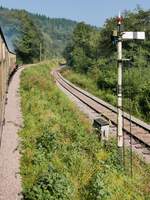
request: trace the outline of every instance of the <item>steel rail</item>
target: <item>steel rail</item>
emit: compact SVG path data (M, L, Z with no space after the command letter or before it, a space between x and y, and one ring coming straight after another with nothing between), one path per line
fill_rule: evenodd
M67 90L72 94L77 97L81 101L94 110L99 113L108 120L112 122L115 125L117 125L117 108L116 108L108 103L92 95L76 86L67 80L59 73L59 69L53 72L53 74L56 79L62 87L63 87ZM132 129L130 131L130 115L126 113L123 114L124 122L124 130L127 134L131 134L133 138L137 139L140 143L143 143L146 147L150 148L150 125L149 125L142 121L132 116L131 117L131 125Z

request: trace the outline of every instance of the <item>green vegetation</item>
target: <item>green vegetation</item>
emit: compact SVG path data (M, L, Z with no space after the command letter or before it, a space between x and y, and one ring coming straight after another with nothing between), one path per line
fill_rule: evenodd
M26 53L30 53L30 56L34 61L39 60L40 44L41 42L42 52L42 60L45 60L49 58L56 57L62 57L62 53L66 45L70 39L72 34L73 30L77 23L74 21L65 19L49 18L43 15L32 14L24 10L8 9L0 7L0 25L4 32L8 43L10 47L13 51L15 47L16 39L19 38L21 45L17 45L17 49L22 50L26 57ZM27 58L25 61L24 57L20 56L24 62L29 63L31 62ZM26 46L22 46L23 43ZM30 48L32 48L32 53L30 49Z
M29 200L50 200L55 199L68 200L66 199L75 200L83 199L88 200L98 200L102 199L107 200L145 200L150 198L150 183L149 176L150 168L135 158L133 162L133 178L131 179L129 175L129 165L127 168L126 175L122 170L119 164L118 155L115 142L111 141L107 143L105 147L100 143L97 136L90 126L87 120L55 85L53 79L50 75L50 71L58 64L54 60L47 63L43 63L24 70L21 77L21 86L20 90L22 99L22 109L24 120L24 128L20 131L21 143L22 145L21 172L23 184L23 191L24 199Z
M79 23L76 27L73 33L72 41L66 48L64 52L64 56L66 59L68 64L74 72L73 72L72 76L70 72L66 72L66 77L75 83L86 88L91 92L95 94L116 106L117 80L117 63L116 46L114 46L111 40L111 36L112 32L116 27L116 18L111 18L106 20L106 22L102 28L98 30L90 26L83 23ZM131 99L132 114L146 121L150 121L150 75L150 20L149 22L150 14L150 10L144 12L140 7L133 12L127 11L124 12L124 23L125 31L146 31L146 41L130 41L124 42L123 47L123 57L131 59L130 67L128 63L124 63L124 76L123 80L124 88L123 95L124 93L124 106L126 111L130 111L129 99Z
M23 63L31 63L36 62L38 61L40 56L39 45L42 41L42 34L35 25L31 19L25 11L23 11L18 15L15 16L18 18L20 18L21 23L20 28L21 26L20 36L14 42L15 49L17 56L17 57L20 61L21 59Z

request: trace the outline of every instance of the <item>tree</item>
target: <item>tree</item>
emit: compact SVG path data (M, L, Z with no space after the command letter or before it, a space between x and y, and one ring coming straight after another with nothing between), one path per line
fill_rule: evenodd
M88 71L93 64L95 62L93 61L97 59L97 40L99 37L99 33L97 29L93 27L82 22L78 24L74 30L72 38L72 43L67 46L65 50L64 55L69 65L70 65L80 72L85 73Z
M117 56L117 51L116 45L113 45L111 41L112 30L117 29L117 24L116 19L115 17L107 19L103 27L99 30L83 23L79 23L76 27L73 33L71 46L66 48L65 57L69 65L73 67L73 69L80 73L87 73L86 76L90 76L96 84L98 88L110 95L116 95L117 77L117 64L116 60ZM150 89L148 80L150 76L150 23L150 10L145 11L138 7L134 12L126 11L123 13L124 17L124 23L125 31L146 31L146 41L123 41L123 57L131 59L131 64L123 62L123 67L124 71L123 74L124 102L124 107L129 108L129 103L128 98L131 98L133 113L137 115L144 118L149 121L150 105Z
M18 18L20 19L21 23L21 36L15 40L15 50L18 57L23 63L32 63L38 60L39 60L40 48L40 44L42 41L42 35L38 28L35 25L30 17L27 13L26 11L22 11L18 13Z

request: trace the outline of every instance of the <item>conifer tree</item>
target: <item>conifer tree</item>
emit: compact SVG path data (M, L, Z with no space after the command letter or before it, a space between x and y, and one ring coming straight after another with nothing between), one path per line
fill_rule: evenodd
M24 63L31 63L35 61L39 60L40 46L40 44L42 40L42 35L40 31L35 25L29 15L24 11L18 13L18 18L20 18L21 24L21 36L15 40L15 50L20 60Z

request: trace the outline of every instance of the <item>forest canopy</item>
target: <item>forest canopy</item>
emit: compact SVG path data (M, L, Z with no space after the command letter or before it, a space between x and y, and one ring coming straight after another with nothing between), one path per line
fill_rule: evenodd
M117 76L117 62L116 47L111 40L111 36L112 32L117 26L116 18L115 17L107 19L104 25L101 29L96 29L84 23L79 23L74 30L71 42L69 43L64 52L64 56L66 59L68 64L74 71L78 73L83 74L88 77L92 77L96 84L98 89L103 90L108 93L112 96L109 101L112 103L112 99L116 96ZM150 10L145 11L138 7L134 12L128 11L124 11L123 15L124 19L124 31L146 31L146 41L129 41L123 42L123 58L131 59L130 62L123 64L123 68L124 72L123 74L124 94L126 110L129 110L128 100L126 100L130 97L132 104L133 114L144 119L149 121L150 117L150 51ZM117 100L113 100L113 104L115 104Z
M61 57L64 49L66 45L70 39L74 28L76 26L77 22L71 20L55 18L50 18L43 15L35 14L30 13L24 10L13 9L9 9L0 7L0 25L3 30L9 46L13 52L16 48L17 55L20 51L19 57L23 62L28 63L32 61L34 62L38 60L39 62L40 44L41 44L42 61L53 57ZM27 51L30 58L25 60L27 55ZM16 46L16 40L18 41ZM20 39L20 45L18 44ZM22 54L24 51L24 55Z

